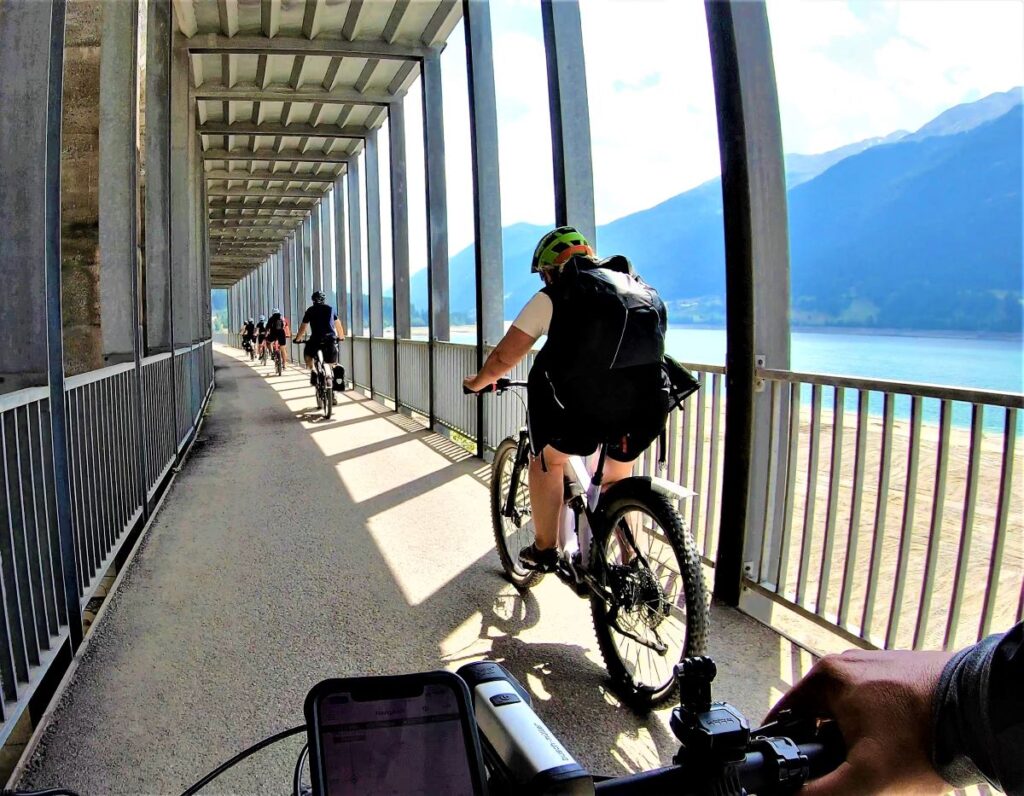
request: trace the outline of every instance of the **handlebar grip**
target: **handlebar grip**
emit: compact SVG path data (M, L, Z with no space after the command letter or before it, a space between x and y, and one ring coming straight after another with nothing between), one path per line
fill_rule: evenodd
M463 394L468 395L482 395L488 393L501 391L507 389L510 384L510 380L506 378L502 378L493 383L477 391L474 391L463 385Z

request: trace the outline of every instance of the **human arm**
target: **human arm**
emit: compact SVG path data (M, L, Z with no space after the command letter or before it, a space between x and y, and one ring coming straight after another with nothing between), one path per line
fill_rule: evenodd
M489 355L480 371L473 376L464 379L464 386L474 392L478 391L491 384L514 368L531 349L537 338L529 335L513 325L509 329L498 344Z
M851 651L822 659L769 713L767 721L788 709L797 715L834 718L838 724L847 748L846 761L830 774L805 786L801 793L807 796L832 796L889 792L942 793L952 785L962 786L986 778L1009 793L1020 793L1024 787L1024 767L1018 750L1024 737L1024 644L1020 624L1005 635L990 638L961 652Z
M339 340L345 340L345 332L340 320L336 315L334 321L334 327L336 335Z
M299 342L302 338L307 329L307 323L302 321L298 330L294 336L293 339L294 342Z

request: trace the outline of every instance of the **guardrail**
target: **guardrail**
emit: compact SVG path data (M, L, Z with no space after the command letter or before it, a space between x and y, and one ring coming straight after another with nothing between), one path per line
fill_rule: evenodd
M150 511L182 449L195 430L204 403L213 386L212 342L206 341L176 351L143 359L137 373L133 363L116 365L65 379L71 524L79 586L79 615L96 593L107 570ZM3 446L3 480L0 484L0 590L4 610L0 623L0 741L5 741L69 636L69 609L64 598L61 547L57 528L48 388L31 388L0 396L0 440Z
M762 480L766 508L758 555L746 565L744 607L769 622L761 603L767 600L860 646L947 647L962 645L1019 620L1024 612L1024 538L1019 437L1024 395L781 371L763 370L758 373L771 402L772 426L768 472ZM513 395L479 401L462 394L462 377L476 370L476 347L465 344L356 337L342 346L342 360L357 386L381 397L394 398L394 355L398 357L397 405L433 417L436 425L475 440L482 413L484 447L493 449L525 423L525 405ZM689 363L703 386L668 422L665 476L698 492L683 508L706 564L714 566L722 491L726 392L724 367ZM656 474L656 444L636 464L641 473ZM525 379L533 358L531 353L510 376Z
M767 370L759 372L770 394L773 425L764 534L758 562L750 562L746 585L801 615L870 646L928 648L961 646L1020 620L1024 609L1024 541L1021 481L1021 458L1016 449L1023 395L813 374ZM969 428L954 424L968 417ZM781 496L780 512L771 502ZM995 414L995 426L984 419Z

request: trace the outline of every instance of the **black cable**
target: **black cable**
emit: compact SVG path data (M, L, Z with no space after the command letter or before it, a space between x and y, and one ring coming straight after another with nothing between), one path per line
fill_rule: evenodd
M59 788L53 788L51 789L46 789L30 791L24 791L6 790L0 791L0 796L78 796L75 792L67 789Z
M306 725L304 724L280 732L264 739L241 752L218 767L183 792L181 796L192 796L222 774L222 773L256 752L280 740L306 731Z
M308 743L304 745L297 761L294 773L293 790L293 796L302 796L301 791L301 778L303 766L308 753Z

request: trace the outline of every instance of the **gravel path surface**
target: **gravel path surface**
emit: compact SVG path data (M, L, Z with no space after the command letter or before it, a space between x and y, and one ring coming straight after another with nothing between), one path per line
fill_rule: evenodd
M644 718L620 707L607 685L586 605L551 577L522 597L502 579L489 528L488 467L445 439L355 393L346 394L330 422L316 421L309 379L295 370L275 378L223 348L215 357L217 388L197 445L97 627L69 687L64 691L20 784L25 787L64 786L85 794L176 793L246 745L302 721L303 696L322 677L452 668L483 657L503 661L534 693L537 711L585 766L602 773L622 773L667 763L676 749L665 709ZM756 722L793 676L808 667L809 657L757 623L729 609L713 610L712 646L720 671L717 695L735 703ZM207 793L290 793L292 768L302 741L297 737L260 753L219 779Z

